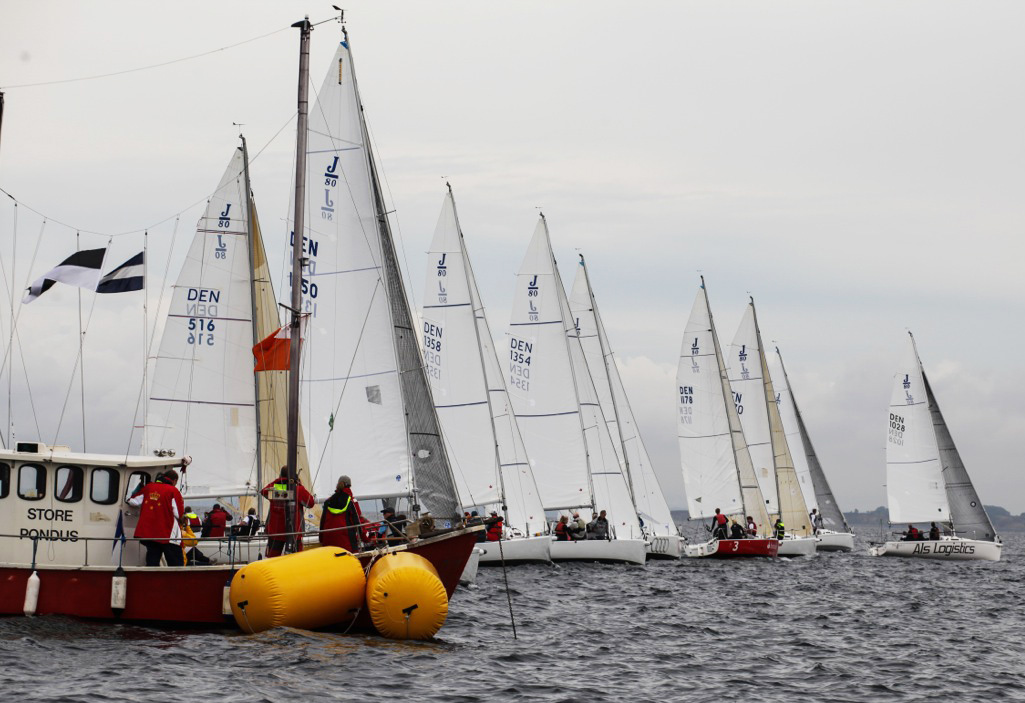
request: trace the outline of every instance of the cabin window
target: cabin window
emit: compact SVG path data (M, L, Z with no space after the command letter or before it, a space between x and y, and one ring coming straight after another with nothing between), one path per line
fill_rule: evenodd
M124 500L127 502L136 493L151 481L149 473L137 471L131 473L128 479Z
M117 500L119 487L119 473L116 469L107 467L102 467L98 468L94 468L91 474L91 487L90 496L93 503L107 505L114 504Z
M7 497L10 490L10 466L6 464L0 463L0 499Z
M35 464L23 464L19 467L18 480L18 494L22 499L29 500L40 500L45 496L46 488L46 473L43 466Z
M55 496L58 501L67 503L71 503L80 501L83 495L84 473L83 468L76 466L59 466L56 473L55 492Z

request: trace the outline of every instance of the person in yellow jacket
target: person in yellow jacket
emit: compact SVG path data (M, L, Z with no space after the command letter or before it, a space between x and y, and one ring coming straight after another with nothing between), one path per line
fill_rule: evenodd
M198 547L199 540L193 531L188 519L187 518L182 521L182 547L184 554L186 565L207 565L215 563L201 552Z

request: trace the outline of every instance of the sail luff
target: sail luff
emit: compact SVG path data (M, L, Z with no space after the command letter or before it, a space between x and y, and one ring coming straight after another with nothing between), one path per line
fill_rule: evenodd
M245 137L240 135L242 145L244 185L246 205L248 244L250 269L250 310L252 326L252 342L254 346L261 341L258 329L259 322L256 307L257 285L255 277L256 264L254 210L250 177L248 152ZM256 462L257 488L261 486L260 481L263 463L261 420L261 388L258 377L254 371L254 381L255 401L254 405L256 436ZM255 499L240 501L240 512L247 514L251 502L257 502L258 517L263 520L263 501L255 501Z
M793 409L803 449L808 465L816 500L816 506L822 518L823 527L836 531L850 532L851 529L837 503L815 450L787 374L779 349L777 347L777 354L787 390Z

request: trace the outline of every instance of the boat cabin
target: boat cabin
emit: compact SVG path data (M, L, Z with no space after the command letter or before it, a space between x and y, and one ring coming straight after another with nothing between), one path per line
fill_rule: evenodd
M118 565L131 566L144 564L144 551L137 542L131 540L138 517L138 510L126 502L139 487L151 481L158 472L180 468L180 460L172 457L153 457L72 453L68 447L46 445L40 442L18 442L14 450L0 450L0 564L76 567ZM129 539L120 550L118 537L122 534Z

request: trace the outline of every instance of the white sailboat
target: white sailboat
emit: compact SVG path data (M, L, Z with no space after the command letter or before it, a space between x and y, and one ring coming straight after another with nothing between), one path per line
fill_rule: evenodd
M594 387L622 469L627 478L635 509L643 521L644 535L648 542L647 551L649 558L681 558L685 541L680 535L640 434L621 379L591 286L585 259L582 254L569 298L570 308Z
M508 380L510 394L545 509L551 512L577 510L606 511L611 540L554 541L551 548L552 559L645 563L645 543L626 480L599 404L551 248L546 221L541 217L518 273L509 334Z
M484 516L493 509L504 514L503 543L487 542L479 544L481 564L549 562L552 539L548 534L546 517L512 407L462 233L452 191L449 187L430 248L421 328L424 360L464 510L482 507Z
M718 510L746 526L748 516L758 525L758 536L746 539L712 539L706 543L687 546L685 556L724 558L764 556L777 556L779 542L767 536L770 529L769 518L747 446L737 407L734 402L725 364L708 301L703 278L685 329L677 375L677 419L679 448L690 519L711 519Z
M315 485L323 496L330 493L340 475L349 475L357 499L382 499L412 519L429 513L438 528L455 527L459 518L459 502L422 361L417 333L400 270L353 69L352 57L347 39L339 44L310 115L307 177L312 212L302 236L293 236L293 246L301 246L307 262L301 285L306 294L303 311L309 315L307 339L304 343L302 415Z
M894 377L887 424L887 493L890 524L934 523L940 528L939 539L889 541L869 548L871 556L893 556L953 560L1000 560L1003 546L972 483L944 419L920 361L913 336L909 333L908 347L902 365Z
M745 435L748 440L759 483L766 497L767 511L781 518L786 528L785 536L780 545L779 556L807 556L815 554L818 540L812 533L808 510L798 480L785 434L768 368L754 304L751 299L731 347L730 382Z
M775 356L770 358L770 371L776 393L777 402L788 444L791 449L796 473L808 510L816 510L821 517L822 526L813 530L818 540L817 551L852 551L854 536L837 504L813 446L792 390L780 352L777 346Z

